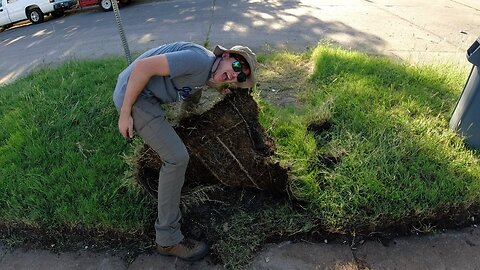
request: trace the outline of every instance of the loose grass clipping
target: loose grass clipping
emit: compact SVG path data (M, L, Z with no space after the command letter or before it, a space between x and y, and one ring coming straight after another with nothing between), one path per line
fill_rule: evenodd
M250 187L282 193L286 191L288 177L287 170L271 159L275 149L274 141L266 135L265 131L258 122L258 105L248 91L238 90L226 97L211 109L200 115L194 115L181 120L174 128L185 144L190 155L190 160L186 174L186 180L188 184L205 184L220 183L227 186L240 187ZM160 158L147 144L143 146L137 166L137 179L142 187L151 195L156 198L158 182L158 175L162 162Z

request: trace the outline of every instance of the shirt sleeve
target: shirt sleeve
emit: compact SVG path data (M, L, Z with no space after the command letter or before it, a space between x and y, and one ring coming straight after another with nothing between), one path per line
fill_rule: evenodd
M164 54L166 55L170 70L170 77L175 78L181 76L191 75L199 73L209 68L207 59L206 55L192 50L184 50L180 51L174 52Z

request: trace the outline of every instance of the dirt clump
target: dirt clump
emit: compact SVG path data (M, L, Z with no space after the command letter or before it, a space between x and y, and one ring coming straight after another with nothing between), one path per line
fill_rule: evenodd
M207 184L221 183L226 186L235 187L252 187L257 189L283 193L287 191L288 170L272 160L275 148L274 142L265 132L258 121L258 107L256 102L248 91L238 90L227 96L209 110L199 115L194 115L181 120L174 128L185 144L190 154L190 160L186 174L186 183ZM155 198L158 184L158 175L162 162L160 158L147 144L141 151L137 166L137 180L144 189Z

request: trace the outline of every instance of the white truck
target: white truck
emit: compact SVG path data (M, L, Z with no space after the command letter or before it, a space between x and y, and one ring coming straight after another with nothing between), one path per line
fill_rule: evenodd
M59 17L63 15L65 10L72 8L78 2L75 0L0 0L0 28L5 28L13 24L13 23L29 19L34 24L41 23L46 15L51 14L55 17Z

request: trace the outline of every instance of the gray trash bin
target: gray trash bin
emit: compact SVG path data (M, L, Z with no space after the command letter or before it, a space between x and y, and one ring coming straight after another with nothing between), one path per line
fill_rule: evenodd
M452 117L449 123L450 128L463 136L466 144L473 148L480 149L480 68L480 36L467 51L467 60L473 64L471 71L461 95L460 96L455 107Z

